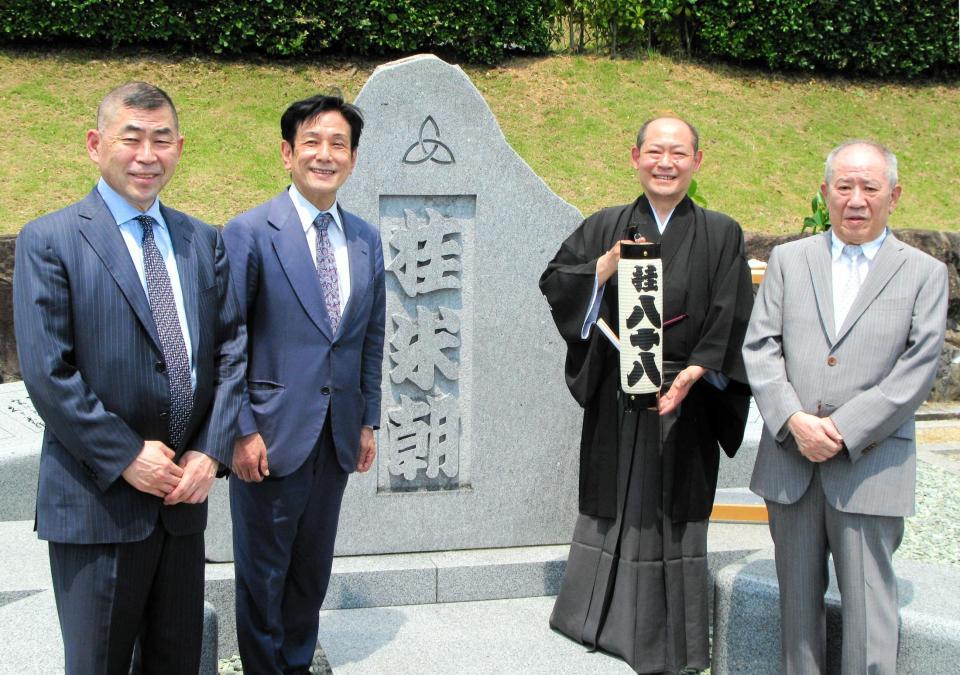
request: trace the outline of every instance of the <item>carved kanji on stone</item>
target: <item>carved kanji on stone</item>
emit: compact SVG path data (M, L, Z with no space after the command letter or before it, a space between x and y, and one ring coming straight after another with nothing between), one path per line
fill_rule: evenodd
M444 354L444 350L460 346L458 334L460 329L460 319L455 311L441 306L436 314L425 307L417 306L417 320L411 320L405 313L392 314L392 321L396 325L389 341L391 346L390 358L394 365L390 372L392 382L396 384L409 380L424 391L430 391L434 385L435 370L439 370L447 379L454 380L458 378L458 363Z
M389 473L411 481L416 478L419 471L425 469L427 478L436 478L441 471L449 478L458 474L459 454L459 416L455 398L449 395L428 396L426 402L401 395L400 406L387 410L388 428L388 442L387 455Z
M433 208L426 208L426 220L422 220L412 210L404 209L404 224L393 231L389 241L390 248L397 251L396 256L387 264L386 269L395 275L404 291L410 297L441 289L460 288L461 284L458 274L461 270L461 246L452 236L461 231L459 222L453 218L448 218Z

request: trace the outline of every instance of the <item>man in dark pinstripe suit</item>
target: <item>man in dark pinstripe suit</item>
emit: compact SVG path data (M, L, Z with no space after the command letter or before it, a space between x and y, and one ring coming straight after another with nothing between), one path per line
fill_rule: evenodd
M109 92L98 109L97 128L87 132L86 149L102 174L97 186L83 200L27 224L18 237L14 281L16 335L23 378L33 402L45 422L35 523L40 538L48 541L53 582L65 649L67 674L128 673L135 642L141 646L140 672L193 675L198 671L202 631L206 497L216 473L230 465L245 364L245 334L231 288L223 242L216 229L159 203L158 194L172 176L184 146L174 105L164 91L145 83L129 83Z

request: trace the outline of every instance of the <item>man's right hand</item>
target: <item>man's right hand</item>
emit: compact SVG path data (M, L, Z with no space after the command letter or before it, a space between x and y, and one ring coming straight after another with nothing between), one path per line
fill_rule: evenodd
M260 482L269 475L266 446L260 434L255 432L236 440L234 448L232 471L237 477L246 482Z
M621 255L621 242L631 243L646 242L645 238L641 237L637 241L629 240L623 240L616 242L612 248L597 259L596 273L599 286L603 286L616 272Z
M122 473L122 477L131 485L138 490L159 497L164 497L176 488L184 470L173 461L175 454L173 450L160 441L146 440L139 454L126 468Z
M832 420L828 418L821 418L802 412L797 412L790 417L787 424L789 430L795 438L799 450L804 457L813 462L823 462L835 456L843 448L843 439Z

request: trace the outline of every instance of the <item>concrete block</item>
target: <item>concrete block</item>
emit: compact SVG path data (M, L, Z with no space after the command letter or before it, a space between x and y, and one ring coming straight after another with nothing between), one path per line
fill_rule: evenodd
M779 591L772 551L762 551L716 571L715 580L712 673L722 675L729 673L764 675L780 671L781 640L780 636ZM897 673L930 673L953 672L960 661L960 612L954 600L960 595L960 570L953 567L906 560L895 560L900 604L900 641L897 666ZM842 627L839 592L831 559L830 568L831 582L825 598L827 621L827 674L840 674Z
M39 461L44 425L33 407L22 382L0 383L0 521L13 521L33 519L35 515L36 496L39 468Z
M218 618L214 607L209 603L205 601L204 606L203 633L200 668L197 675L218 675Z
M508 549L494 549L475 551L457 551L435 554L434 559L437 566L437 602L453 602L557 595L566 563L569 546L546 546Z
M393 555L342 557L334 559L334 566L324 608L335 609L434 603L437 597L437 570L430 554L395 554Z

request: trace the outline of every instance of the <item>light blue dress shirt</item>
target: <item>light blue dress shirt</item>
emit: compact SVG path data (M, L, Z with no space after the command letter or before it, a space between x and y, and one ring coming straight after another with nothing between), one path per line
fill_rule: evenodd
M144 266L142 242L143 231L136 217L142 215L149 215L160 225L154 228L154 236L157 247L164 261L170 280L177 313L189 361L192 387L196 389L196 373L191 342L180 280L169 232L160 210L160 203L158 198L145 213L141 212L108 185L102 176L97 185L97 189L119 228L145 293L149 299Z

